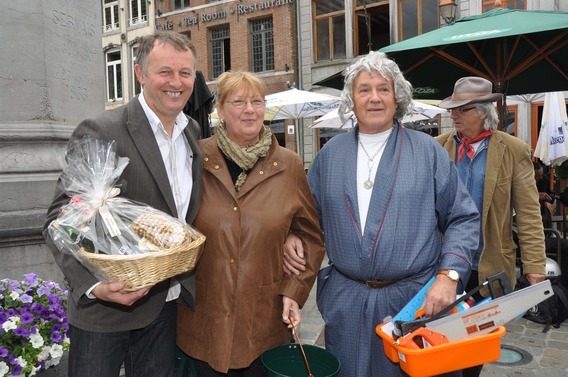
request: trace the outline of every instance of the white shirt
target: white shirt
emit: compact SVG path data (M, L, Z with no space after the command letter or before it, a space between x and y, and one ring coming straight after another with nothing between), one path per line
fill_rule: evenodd
M157 115L150 109L145 100L143 90L139 96L139 101L146 115L152 129L161 153L175 201L178 219L185 223L185 216L189 207L193 181L192 170L193 153L183 132L189 123L188 119L182 111L176 117L171 139L167 133ZM170 287L166 301L176 300L179 297L181 289L179 282L172 278ZM95 297L91 293L94 288L101 283L97 283L86 292L87 297L94 299Z
M380 184L380 182L376 182L375 178L378 166L387 142L388 138L392 132L392 127L388 130L380 133L372 134L367 134L359 133L359 139L357 155L357 189L359 213L359 217L363 234L365 229L367 215L374 186ZM364 183L369 177L369 166L371 166L370 179L373 183L373 188L369 189L364 188ZM362 143L367 153L372 157L378 150L378 154L374 157L371 163L368 157L361 145Z
M189 123L188 119L183 112L179 113L176 118L171 138L164 129L163 125L155 113L150 109L145 100L143 88L139 96L139 100L145 113L156 138L167 173L170 185L175 201L178 219L185 223L185 216L189 207L193 181L192 178L192 163L193 155L188 142L183 132ZM181 290L180 284L176 279L172 279L170 287L166 301L176 300L179 297Z

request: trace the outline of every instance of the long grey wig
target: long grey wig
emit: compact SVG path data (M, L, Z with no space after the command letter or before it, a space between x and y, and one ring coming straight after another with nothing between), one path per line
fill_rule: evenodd
M341 95L342 102L338 110L340 118L344 123L348 118L347 114L352 111L354 106L353 95L353 84L358 74L364 70L373 76L375 70L388 81L394 81L394 90L397 106L394 117L399 120L412 111L412 98L413 88L409 81L406 80L397 64L392 60L388 58L386 54L377 51L373 51L366 55L361 56L357 61L343 71L343 75L345 78L345 83Z

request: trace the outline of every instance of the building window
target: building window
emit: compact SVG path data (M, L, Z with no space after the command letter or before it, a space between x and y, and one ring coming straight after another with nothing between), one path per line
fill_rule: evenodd
M439 13L438 0L400 0L398 9L399 19L399 41L405 40L439 28L439 24L440 18Z
M390 14L388 1L374 0L357 0L354 13L355 17L354 23L355 27L355 54L358 55L366 54L370 51L377 50L390 44L390 21L389 16ZM438 1L436 0L426 0L429 1Z
M229 25L221 25L223 26L212 28L210 30L211 56L211 80L215 79L224 72L230 70L231 66L230 49L230 32Z
M524 0L501 0L502 6L504 8L513 9L517 9L526 10L526 1ZM482 6L483 8L483 12L486 12L493 9L493 6L495 1L493 0L483 0Z
M173 0L173 9L176 10L182 9L190 7L190 0Z
M107 88L107 102L114 102L122 99L122 82L121 61L121 57L120 50L115 49L109 50L106 54L106 64L107 68L106 72Z
M517 137L518 114L518 105L508 105L507 107L505 119L503 123L505 132Z
M107 32L115 30L118 30L120 26L119 19L118 0L104 0L103 7L104 19L103 32Z
M148 13L147 4L147 0L130 0L130 26L141 24L147 22Z
M274 52L273 29L273 21L271 16L267 18L253 20L250 22L252 51L252 67L253 72L261 72L274 70Z
M141 86L136 77L135 70L134 68L136 63L136 59L138 47L138 44L136 44L131 47L132 62L131 67L132 87L132 96L134 96L140 93L141 91Z
M344 0L314 0L313 4L314 24L314 34L316 39L314 45L316 46L315 57L315 61L324 61L345 58L346 54L345 10Z

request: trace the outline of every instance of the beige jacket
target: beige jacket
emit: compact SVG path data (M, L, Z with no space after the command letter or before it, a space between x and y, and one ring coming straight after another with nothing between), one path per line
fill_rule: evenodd
M479 281L484 282L487 277L504 270L509 277L513 288L516 281L515 263L516 255L512 232L513 222L513 210L515 211L521 254L523 274L545 274L546 255L543 228L532 162L528 145L520 139L497 130L490 138L488 144L487 165L485 179L482 218L482 230L484 246L479 264ZM455 161L456 155L456 142L453 136L455 131L450 131L435 138L449 153L451 159Z

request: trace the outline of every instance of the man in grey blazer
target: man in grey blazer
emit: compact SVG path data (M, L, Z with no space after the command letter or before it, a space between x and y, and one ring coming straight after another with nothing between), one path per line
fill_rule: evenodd
M203 159L196 143L200 133L198 124L181 112L193 91L196 57L195 48L186 37L178 33L165 31L152 34L141 38L135 68L136 75L143 88L142 93L123 106L106 112L96 118L82 121L72 134L71 142L87 135L105 140L116 140L118 156L129 158L130 162L121 176L121 196L152 206L190 224L198 211L202 189L201 185ZM176 302L182 302L193 308L194 282L191 272L134 292L122 292L122 282L100 282L75 259L58 251L46 230L46 240L69 285L68 312L71 346L69 356L69 376L88 377L92 376L109 377L118 376L123 362L127 376L173 376L175 358L176 316ZM59 179L53 202L48 212L45 228L58 216L60 210L69 200Z

